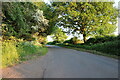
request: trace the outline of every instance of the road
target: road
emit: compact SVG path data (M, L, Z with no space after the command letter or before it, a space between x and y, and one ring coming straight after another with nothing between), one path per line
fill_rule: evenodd
M48 51L47 55L39 57L38 58L23 62L22 64L19 64L15 66L3 69L2 68L3 73L3 77L6 78L118 78L118 60L110 58L109 58L102 56L95 55L90 53L73 50L71 49L63 48L55 46L48 46L49 48L49 53Z

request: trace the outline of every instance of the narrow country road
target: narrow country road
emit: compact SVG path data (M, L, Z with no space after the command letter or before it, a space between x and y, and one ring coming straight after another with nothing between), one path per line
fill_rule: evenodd
M30 60L23 63L15 66L13 67L6 68L2 70L3 72L2 76L5 78L118 78L118 62L117 60L105 57L96 55L90 53L73 50L71 49L63 48L55 46L48 46L49 48L49 53L48 51L47 55L39 57L35 59Z

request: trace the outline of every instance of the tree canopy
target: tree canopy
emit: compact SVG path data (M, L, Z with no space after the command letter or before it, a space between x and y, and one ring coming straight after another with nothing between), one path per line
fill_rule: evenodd
M32 15L34 14L36 8L33 4L32 6L32 3L22 3L16 2L18 3L13 2L7 3L9 2L5 2L4 4L3 2L3 9L2 7L3 15L4 15L3 18L3 24L5 24L5 26L3 26L3 35L6 36L13 36L21 38L26 38L24 37L29 35L30 32L31 34L30 30L33 23L31 23L33 19ZM29 7L31 8L28 8Z
M56 28L55 26L57 22L58 15L53 7L53 6L46 4L43 2L34 2L34 3L39 9L43 11L44 14L43 14L48 21L49 19L49 24L48 22L49 26L47 27L49 27L47 31L47 33L48 35L53 34Z
M64 27L62 28L66 28L67 31L66 32L75 34L75 33L79 34L83 34L84 42L86 41L86 37L92 35L105 35L110 34L114 32L116 28L117 18L118 13L116 8L113 7L113 2L63 2L59 3L55 2L52 4L56 10L56 12L59 12L59 15L62 17L59 17L59 21L58 25Z
M3 21L2 26L3 36L8 36L6 37L13 36L14 36L18 38L22 38L26 40L28 40L32 38L37 35L38 36L47 37L47 35L54 34L59 34L55 32L56 30L56 26L63 28L64 28L64 31L70 34L75 34L79 35L82 34L83 36L84 42L85 42L87 37L90 36L103 36L111 34L115 31L116 27L117 20L118 14L118 10L114 7L113 6L114 3L112 2L55 2L51 3L51 5L46 4L43 2L5 2L4 1L2 10L3 14ZM61 29L58 29L60 35L61 34L63 33Z
M6 2L2 4L4 5L2 7L3 17L3 21L2 19L3 23L1 24L3 24L2 28L3 34L4 37L8 37L13 36L19 38L23 38L21 39L28 40L34 38L34 37L37 33L37 36L41 36L46 37L51 34L53 30L52 28L53 28L50 24L51 20L50 16L47 14L51 13L51 10L47 10L51 8L48 6L43 2L39 2L36 4L41 4L41 6L37 6L35 3L29 2Z
M54 42L55 41L60 42L60 43L64 42L67 38L67 35L61 30L63 29L58 28L57 26L55 32L53 35Z

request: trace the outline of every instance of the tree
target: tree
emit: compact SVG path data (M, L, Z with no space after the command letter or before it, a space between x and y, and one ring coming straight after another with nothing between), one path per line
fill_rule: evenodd
M33 38L34 36L34 35L38 34L37 38L39 36L46 37L48 35L48 31L47 33L49 26L48 28L48 23L49 21L44 17L43 13L44 12L40 10L37 6L30 2L5 2L4 4L3 2L3 6L2 10L4 15L3 18L3 24L4 24L6 25L2 27L3 29L3 36L9 36L7 37L14 36L18 38L22 38L26 40L29 40Z
M53 36L54 41L60 42L60 43L64 42L67 38L66 34L62 31L63 30L57 27L55 32Z
M3 29L3 36L9 36L7 37L12 36L14 36L18 38L24 38L24 39L28 37L29 36L30 38L31 34L30 36L31 30L31 26L35 23L32 23L33 18L32 15L33 15L36 8L32 3L26 3L20 2L22 3L18 2L5 2L4 4L3 2L2 11L4 16L3 17L3 24L4 24L6 25L2 27Z
M37 9L35 14L32 16L35 18L33 18L35 22L34 21L35 25L31 27L35 30L33 31L40 33L38 35L46 36L47 34L44 32L47 31L48 27L48 22L50 22L46 19L45 18L43 15L43 11L42 11L38 9Z
M86 37L92 35L106 35L114 32L116 28L117 17L118 15L117 9L113 7L113 2L69 2L55 3L55 1L52 5L54 6L56 10L61 16L59 19L59 21L58 25L63 27L64 29L65 27L68 33L79 34L83 34L84 43L86 41Z
M118 5L119 16L118 16L120 19L120 0L118 3L119 7Z
M45 2L34 2L34 3L39 9L43 11L44 14L43 14L48 21L49 19L49 21L48 25L49 23L48 28L46 32L48 35L54 34L54 32L56 28L55 26L57 21L58 14L56 14L56 12L54 8L50 5L49 4L45 4Z
M76 37L71 38L70 40L72 44L77 44L80 40Z

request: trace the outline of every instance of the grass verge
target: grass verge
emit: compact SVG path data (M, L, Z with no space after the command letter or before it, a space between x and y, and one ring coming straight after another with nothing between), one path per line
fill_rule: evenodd
M77 46L78 47L73 47L76 45L73 46L61 44L56 45L62 47L63 47L76 50L80 51L87 52L98 55L109 57L111 58L118 59L118 56L117 55L113 55L101 52L100 51L92 50L85 48L81 48ZM88 47L88 46L87 45L87 47Z
M2 63L1 64L3 65L0 65L0 68L3 68L14 65L15 64L22 63L20 62L25 61L33 58L38 56L42 56L46 54L48 50L47 49L46 47L38 46L33 44L29 42L18 42L7 40L9 41L6 41L2 42L2 52L0 54L2 57Z

